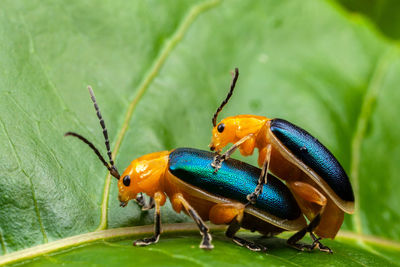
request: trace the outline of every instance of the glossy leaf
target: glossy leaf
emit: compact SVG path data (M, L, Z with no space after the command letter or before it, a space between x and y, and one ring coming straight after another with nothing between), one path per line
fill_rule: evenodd
M400 133L398 119L400 56L398 45L381 37L362 16L353 16L333 1L158 1L126 2L122 1L70 1L66 2L42 1L2 1L0 7L0 190L0 261L9 259L19 251L45 243L62 242L67 237L95 233L99 229L151 224L152 213L142 213L134 203L123 209L118 206L116 184L92 152L77 140L62 137L66 131L76 131L90 138L105 154L101 131L85 86L89 84L93 87L109 130L118 168L122 170L131 160L146 153L186 146L206 149L210 139L212 114L225 95L230 81L229 71L239 66L240 75L235 94L219 117L247 113L284 118L306 129L328 147L339 160L351 177L357 200L356 214L346 217L343 228L351 233L351 240L326 241L338 254L299 253L285 246L280 238L270 241L270 254L260 255L239 248L219 235L215 243L217 249L209 253L197 249L198 237L194 235L181 239L171 235L156 246L139 250L131 248L127 240L90 243L65 253L63 245L48 253L56 255L31 260L30 264L77 263L103 264L125 260L145 263L149 259L161 265L165 259L173 265L189 264L208 265L230 261L234 255L243 254L243 266L250 259L254 264L299 265L326 263L341 265L345 262L356 265L391 264L398 262L400 227L396 222L400 219L399 141ZM162 211L164 222L180 222L189 220L185 215L176 215L168 205ZM364 234L385 238L391 241L367 242ZM255 163L255 157L243 159ZM106 259L99 259L98 254L104 254Z

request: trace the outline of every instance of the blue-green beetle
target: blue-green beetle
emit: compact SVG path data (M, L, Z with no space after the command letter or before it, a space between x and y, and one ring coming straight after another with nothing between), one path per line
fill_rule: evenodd
M243 156L252 155L256 147L259 151L258 164L263 170L259 178L258 188L248 196L249 201L254 202L262 190L262 185L268 181L266 174L270 171L279 178L284 180L300 204L303 212L311 221L318 215L321 219L320 223L315 232L322 238L334 238L343 222L344 213L354 213L354 194L348 176L340 164L328 149L309 133L303 129L285 120L279 119L270 119L262 116L248 115L242 115L227 117L217 124L217 118L218 114L231 97L239 74L236 68L228 95L217 110L212 119L213 126L212 135L212 140L209 146L211 150L217 152L216 156L212 165L217 172L222 161L228 158L238 148ZM316 209L307 202L303 203L304 199L313 199L319 197L321 206ZM223 154L219 154L225 146L230 143L235 144Z

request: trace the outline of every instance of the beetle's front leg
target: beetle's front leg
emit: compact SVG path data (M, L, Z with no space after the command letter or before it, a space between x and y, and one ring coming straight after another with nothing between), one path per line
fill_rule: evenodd
M154 222L154 236L147 238L139 239L133 242L134 247L135 246L145 246L156 243L158 242L161 231L161 226L160 205L162 197L157 194L162 194L160 193L156 193L154 199L155 205Z
M141 208L143 212L144 211L149 210L154 208L155 204L155 202L153 198L151 196L148 203L146 201L143 195L143 193L139 193L135 200Z
M135 199L135 200L140 207L141 207L145 206L146 202L145 201L145 197L144 199L143 193L139 193Z
M248 140L253 137L253 134L249 134L241 139L230 147L224 154L221 154L217 153L211 165L214 169L215 173L216 172L221 168L222 162L229 158L239 147L241 145Z
M269 166L271 155L271 149L272 151L271 145L268 145L266 149L266 157L265 157L261 173L259 177L258 183L253 193L249 194L247 197L250 203L254 204L256 201L258 197L262 192L264 184L268 183L267 182L267 178L268 174Z

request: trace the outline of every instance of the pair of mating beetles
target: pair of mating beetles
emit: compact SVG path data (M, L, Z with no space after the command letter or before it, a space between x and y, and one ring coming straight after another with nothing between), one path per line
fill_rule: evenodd
M342 167L333 155L319 141L304 130L282 119L270 119L261 116L241 115L226 118L217 124L217 116L232 95L239 73L236 67L228 95L217 110L212 120L213 126L210 148L215 153L189 148L180 148L170 151L155 152L133 160L121 176L117 170L112 158L107 131L93 92L89 86L89 91L103 131L109 162L104 159L98 149L89 141L77 133L69 132L65 135L75 136L90 146L109 171L112 176L118 179L119 196L120 206L125 207L130 199L134 199L145 209L155 208L155 229L154 236L134 241L134 245L148 245L158 242L161 230L160 209L169 197L173 209L179 214L182 210L192 218L198 226L202 237L200 248L213 249L212 238L204 221L210 221L215 224L228 224L226 235L239 245L255 251L266 250L263 246L235 236L240 227L270 236L286 231L298 231L286 241L291 246L301 250L317 248L322 251L333 252L320 242L321 238L334 238L343 222L344 212L354 213L354 196L349 179ZM243 156L251 155L256 147L259 151L258 163L261 169L229 157L237 148ZM308 232L313 241L310 245L297 242ZM235 143L223 154L219 154L228 143ZM150 196L150 203L145 203L142 192ZM310 221L307 225L304 215ZM269 171L280 178L273 176Z

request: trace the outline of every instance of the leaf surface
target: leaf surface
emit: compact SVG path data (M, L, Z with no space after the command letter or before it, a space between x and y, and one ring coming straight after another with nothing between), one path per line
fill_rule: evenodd
M151 1L126 3L122 1L75 1L69 2L3 1L0 6L0 189L0 260L5 262L20 251L45 243L62 242L63 238L93 233L100 229L152 224L152 213L142 213L134 203L123 209L118 206L116 184L92 152L76 140L62 138L65 131L76 131L88 137L105 153L101 131L86 89L88 83L93 87L108 128L120 172L136 157L152 152L185 146L206 149L210 139L212 114L225 95L230 82L229 70L239 66L240 75L235 94L219 117L246 113L286 119L309 131L330 149L350 175L356 196L356 213L345 218L343 229L351 233L351 238L326 241L337 253L333 255L318 253L299 253L285 246L280 238L266 241L270 248L267 255L255 254L235 246L220 235L216 236L214 252L205 252L198 249L199 238L195 235L162 237L159 245L140 249L132 248L127 240L88 241L84 247L59 247L45 256L37 253L29 264L75 263L82 262L98 265L114 262L153 260L158 263L209 265L231 259L240 253L244 262L279 265L305 265L317 263L367 265L397 263L400 238L400 206L399 189L400 158L399 89L400 56L398 44L384 39L360 16L353 16L333 1L183 1L167 2ZM174 214L168 203L162 211L163 221L168 223L188 221L187 216ZM379 242L366 242L365 235L378 237ZM255 164L255 157L241 158ZM99 253L107 256L99 262Z

